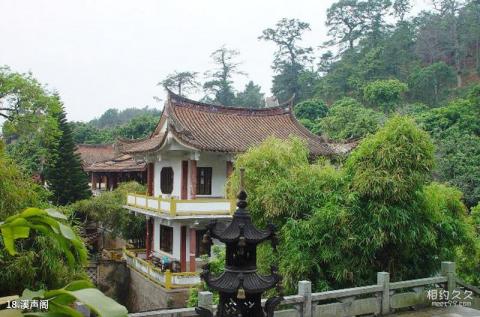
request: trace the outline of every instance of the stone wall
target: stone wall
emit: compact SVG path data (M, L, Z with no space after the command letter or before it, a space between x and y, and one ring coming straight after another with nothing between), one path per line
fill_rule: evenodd
M149 280L140 273L132 269L128 268L126 269L129 270L130 282L127 291L129 295L125 304L129 312L138 312L169 308L185 307L185 304L188 297L188 290L167 290L159 285Z
M124 261L100 260L97 265L97 277L96 284L98 289L108 296L114 299L118 302L124 305L126 304L128 296L128 292L126 292L128 285L130 281L130 274L129 270L126 266Z

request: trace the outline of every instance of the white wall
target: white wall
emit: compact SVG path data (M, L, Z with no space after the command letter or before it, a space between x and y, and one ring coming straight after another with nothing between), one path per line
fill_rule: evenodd
M180 249L181 227L180 223L168 223L165 221L163 221L159 218L154 218L154 240L152 246L153 251L159 254L166 254L172 256L178 260L180 260ZM160 225L163 225L173 227L173 240L172 255L165 252L160 250Z
M173 190L172 195L175 198L180 198L181 192L181 184L182 162L184 160L189 160L191 154L178 151L167 151L161 154L159 160L155 162L154 173L154 196L161 196L166 197L166 195L162 195L160 188L160 177L161 169L165 167L172 167L174 174ZM227 156L224 154L217 154L201 152L197 163L197 167L212 167L212 194L208 196L219 197L225 197L226 167ZM190 195L191 189L191 184L190 167L189 165L188 174L188 195Z
M180 255L181 235L181 225L178 223L173 223L172 226L174 228L173 231L173 257L179 261L180 261Z
M199 161L197 161L197 167L212 167L212 192L211 196L218 197L225 197L226 167L226 156L222 154L201 153ZM189 182L191 181L189 176Z
M170 157L163 157L162 155L162 160L155 162L154 173L154 196L158 196L162 195L161 191L160 186L160 174L163 167L172 167L174 175L173 176L174 181L173 182L173 188L172 195L176 198L180 198L181 188L180 189L181 183L181 158ZM163 195L165 197L167 195Z

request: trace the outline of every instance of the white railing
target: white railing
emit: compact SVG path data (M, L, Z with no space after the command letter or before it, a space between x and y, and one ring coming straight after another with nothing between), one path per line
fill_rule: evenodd
M230 215L234 212L235 204L234 200L219 198L201 198L189 200L182 200L173 198L169 199L130 193L127 196L127 205L130 206L166 215L173 217L177 216L208 215Z
M129 267L140 273L146 277L154 282L159 284L164 287L168 289L177 288L189 288L199 284L201 280L198 273L192 272L173 273L168 270L164 272L152 265L151 263L137 257L134 252L128 250L124 250L124 257L126 262Z
M436 302L431 294L443 291L450 296L459 292L460 300L464 303L470 303L472 308L480 310L480 288L469 285L455 277L455 262L442 262L442 272L440 276L390 283L390 273L382 272L377 273L377 284L368 286L314 293L311 292L311 281L300 281L298 285L298 294L284 297L280 305L292 305L294 308L275 311L275 317L342 317L364 315L387 315L400 309L426 307L431 306ZM130 317L170 317L174 316L183 317L198 316L193 308L171 309L129 314ZM212 311L216 311L216 307L212 302L212 292L199 292L199 305ZM438 299L438 303L445 303L445 298ZM261 300L263 305L266 300Z

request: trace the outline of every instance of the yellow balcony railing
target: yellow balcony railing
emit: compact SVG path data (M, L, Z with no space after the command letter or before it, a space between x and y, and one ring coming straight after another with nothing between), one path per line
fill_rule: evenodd
M150 280L168 289L181 288L189 288L197 285L201 282L199 274L196 272L192 272L172 273L170 270L162 271L149 262L136 256L134 252L124 249L124 257L128 266L141 274Z
M206 215L232 215L235 209L235 201L233 200L220 198L200 198L189 200L184 200L172 198L169 199L165 198L150 196L139 194L129 193L127 196L127 205L160 213L174 217L179 216Z

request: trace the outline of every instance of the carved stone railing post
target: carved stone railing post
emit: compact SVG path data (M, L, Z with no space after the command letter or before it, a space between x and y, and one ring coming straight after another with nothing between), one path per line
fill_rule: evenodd
M386 315L390 313L390 286L389 288L390 280L390 274L387 272L378 272L377 275L377 284L382 286L383 287L382 291L381 302L381 308L380 310L382 315Z
M299 281L298 284L298 295L302 295L304 299L302 307L302 317L312 317L312 297L311 282L309 281Z
M447 291L449 292L449 296L451 296L453 292L456 287L456 279L455 266L455 262L447 262L445 261L441 263L441 271L443 276L447 277Z
M213 295L211 292L207 291L203 291L198 293L198 307L206 309L213 313Z

